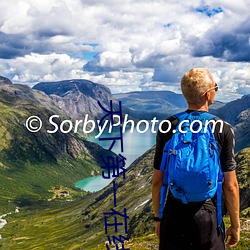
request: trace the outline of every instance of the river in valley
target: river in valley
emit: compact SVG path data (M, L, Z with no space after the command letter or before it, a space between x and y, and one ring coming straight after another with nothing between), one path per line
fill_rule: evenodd
M149 129L146 133L140 133L135 130L132 134L128 131L123 134L123 143L124 151L125 152L121 153L121 145L118 139L112 149L116 154L120 154L126 158L126 168L136 159L149 149L155 144L156 133L152 133ZM109 184L113 179L105 179L101 176L95 176L83 179L77 182L75 186L83 190L92 192L100 190ZM110 149L109 148L113 140L101 141L93 137L89 140L96 143L97 143L106 149ZM104 134L103 137L112 137L119 136L119 132L112 132L112 134Z

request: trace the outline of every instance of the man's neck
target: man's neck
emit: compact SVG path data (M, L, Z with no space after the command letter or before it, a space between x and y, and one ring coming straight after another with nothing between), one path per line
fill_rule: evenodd
M208 112L208 104L206 103L203 105L192 104L188 103L188 109L191 110L204 111Z

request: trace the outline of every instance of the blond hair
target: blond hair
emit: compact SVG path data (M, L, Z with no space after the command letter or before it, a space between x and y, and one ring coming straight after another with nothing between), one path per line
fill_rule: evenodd
M188 103L192 104L196 104L202 102L201 98L207 90L208 89L212 87L213 81L212 77L208 70L205 68L193 68L184 74L181 81L181 86L182 92L184 96Z

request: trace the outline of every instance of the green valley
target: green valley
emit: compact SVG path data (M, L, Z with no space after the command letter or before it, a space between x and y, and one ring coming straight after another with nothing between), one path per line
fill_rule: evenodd
M0 208L0 214L8 212L12 210L17 206L32 205L51 198L52 194L49 191L52 187L60 185L74 189L74 183L86 177L91 176L91 173L99 173L101 160L98 154L110 155L109 151L105 150L96 144L86 141L83 136L79 135L75 136L58 132L54 134L49 134L45 131L50 127L46 122L51 114L60 114L63 118L68 116L56 107L51 99L42 92L30 89L27 85L0 84L0 181L1 185ZM33 115L37 115L44 121L43 128L38 133L31 133L25 126L25 122L28 117Z

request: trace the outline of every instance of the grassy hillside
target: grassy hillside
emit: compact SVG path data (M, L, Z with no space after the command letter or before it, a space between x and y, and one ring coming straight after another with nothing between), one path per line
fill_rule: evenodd
M74 183L86 177L91 176L91 172L99 173L100 169L100 152L104 155L111 154L108 151L93 143L85 141L83 137L76 137L71 134L66 134L59 132L52 134L47 133L47 129L52 129L47 119L53 114L57 114L62 117L56 122L59 124L63 118L67 117L63 112L56 107L51 99L43 93L31 89L27 86L17 85L3 85L0 85L0 181L1 185L0 208L0 215L11 210L16 206L31 205L46 199L50 198L52 194L48 191L54 186L60 185L74 189ZM40 117L43 122L43 127L38 133L31 133L25 126L26 119L32 115L36 115Z
M237 169L237 176L240 188L240 198L241 210L243 210L243 214L248 217L250 217L250 148L246 148L242 150L236 155Z
M96 193L83 194L82 197L73 198L73 201L66 201L66 199L56 199L51 202L44 203L39 206L26 207L21 209L20 213L7 216L8 223L0 232L4 238L1 241L3 249L53 249L64 250L73 249L96 250L102 250L106 249L104 244L107 239L104 230L104 221L103 212L109 212L109 209L114 207L113 202L113 195L112 184ZM151 182L152 168L152 164L154 149L152 149L136 160L128 170L125 181L121 178L116 178L117 196L117 205L116 210L122 212L124 207L127 208L127 213L129 217L127 237L131 240L125 245L131 249L142 250L157 249L158 241L154 234L154 223L152 219ZM241 217L242 224L241 241L236 249L248 249L250 236L249 227L249 218ZM250 149L245 149L237 157L240 169L242 165L249 167L249 162L246 161ZM123 228L119 226L118 233L123 234ZM229 219L227 216L225 219L227 226L229 223ZM113 231L108 229L109 235L113 235ZM240 182L242 182L240 175L239 177Z

